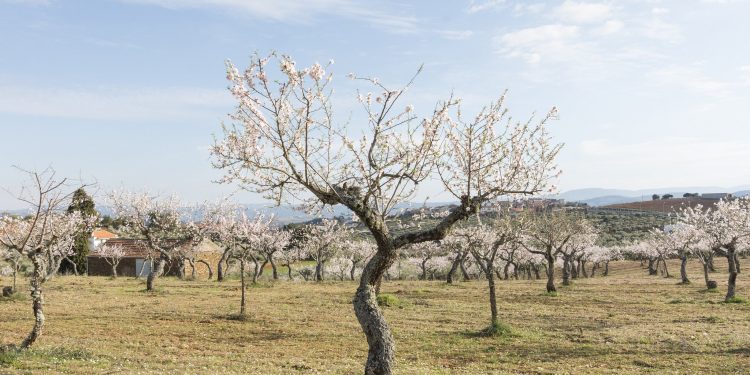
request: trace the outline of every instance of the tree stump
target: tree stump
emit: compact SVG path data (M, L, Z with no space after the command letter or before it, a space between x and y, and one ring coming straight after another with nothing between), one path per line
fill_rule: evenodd
M707 288L710 289L716 289L718 286L717 282L713 280L709 280L707 283Z
M11 286L7 286L2 288L2 296L4 297L8 297L12 296L15 292Z

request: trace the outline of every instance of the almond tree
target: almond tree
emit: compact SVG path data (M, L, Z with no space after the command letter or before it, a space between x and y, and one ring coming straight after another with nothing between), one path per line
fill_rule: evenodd
M495 275L496 261L500 247L513 247L518 240L519 233L523 223L507 214L497 219L491 225L480 225L459 230L456 235L464 238L467 247L486 277L489 289L489 298L491 314L491 323L485 332L490 335L503 332L503 328L499 321L496 298L495 281Z
M704 210L702 206L684 209L680 214L680 218L683 222L696 228L714 253L724 255L728 261L729 276L727 293L724 301L730 301L735 297L736 281L738 271L737 264L737 254L739 250L746 248L750 234L750 198L739 198L731 200L721 200L715 207Z
M349 270L349 277L354 282L356 270L372 256L376 250L375 246L371 242L363 240L351 240L344 243L342 247L342 256L350 262L351 267Z
M662 229L652 229L647 237L645 241L653 252L652 254L656 259L656 270L661 269L662 273L666 278L670 277L666 260L677 254L679 249L675 242L675 237L671 236L666 228Z
M672 225L668 225L664 227L664 234L661 238L663 247L668 248L672 248L677 253L681 260L680 274L681 278L680 284L691 284L687 274L687 266L688 256L692 251L693 246L700 245L700 238L699 233L694 227L681 223Z
M396 89L387 87L377 79L350 75L354 79L370 85L374 91L358 94L358 100L365 112L361 119L366 130L361 136L350 133L334 119L330 85L332 78L319 63L300 70L290 57L273 53L268 56L253 56L248 67L241 73L231 62L226 63L231 92L239 105L231 116L232 124L223 126L223 136L217 140L212 150L214 166L225 171L224 182L238 182L245 189L261 193L277 202L303 200L309 208L341 204L351 210L372 235L378 250L365 266L353 302L355 313L367 339L369 348L365 374L389 374L393 371L394 344L390 329L376 301L376 286L397 257L398 250L410 244L439 240L445 237L455 223L477 212L483 203L505 194L531 194L543 191L556 170L553 161L560 147L550 144L544 118L535 125L530 121L515 123L508 119L502 98L485 108L475 117L467 122L461 116L459 99L451 97L437 104L431 114L421 119L416 116L413 106L400 104L405 91L411 84ZM394 236L386 218L398 204L412 199L419 183L439 177L449 192L459 199L459 204L433 227L408 230ZM272 65L280 67L280 73L273 72Z
M11 288L11 293L15 293L17 289L17 275L20 270L23 255L13 249L4 246L0 240L0 257L5 261L11 265L11 271L13 280ZM0 237L2 234L0 232Z
M417 267L419 267L421 273L418 277L419 280L427 280L429 274L433 273L433 268L434 266L432 260L440 255L441 249L438 243L434 242L424 242L409 245L406 249L407 256L414 260Z
M339 244L349 233L346 227L340 224L335 220L328 220L324 219L320 224L312 224L308 225L308 231L309 235L306 240L304 245L307 251L307 255L316 261L315 276L315 281L324 281L324 276L325 264L339 254L341 247Z
M256 284L259 271L259 265L258 258L262 248L268 244L270 238L273 234L272 225L273 217L267 217L259 214L251 219L243 212L234 222L226 221L227 226L225 230L225 235L234 237L231 241L235 243L231 256L240 262L241 290L240 317L244 317L246 313L246 275L245 266L248 261L252 261L255 267L252 282Z
M29 259L33 266L30 282L30 291L35 322L31 331L21 344L20 349L29 348L41 335L45 321L43 292L42 287L43 283L56 273L62 259L72 254L72 249L76 236L81 229L92 225L77 212L67 214L63 212L75 189L71 188L67 179L57 177L53 169L49 168L41 172L21 170L29 177L29 184L22 189L18 199L28 205L32 214L24 219L7 216L0 218L0 244L5 247Z
M597 234L594 228L588 221L580 220L577 224L574 230L576 231L561 249L560 253L563 259L563 285L570 285L570 281L571 273L576 274L573 268L575 267L574 262L578 255L585 256L585 250L594 245L597 239Z
M451 261L451 266L446 277L446 281L449 285L453 283L453 276L460 267L464 276L464 280L468 280L469 278L465 270L464 263L469 255L469 251L463 245L463 238L452 236L450 236L441 241L441 245L450 252L449 258Z
M107 264L109 264L112 268L112 276L115 280L117 277L117 268L119 264L124 256L124 250L121 245L109 245L105 243L99 248L98 252L99 256L103 258Z
M584 219L575 215L557 212L545 213L533 216L529 221L529 225L525 228L520 242L530 253L539 255L544 257L547 263L547 282L546 289L548 293L555 293L556 289L554 281L555 267L555 263L558 257L565 249L569 241L577 235L581 233L586 226Z
M174 196L163 198L145 193L138 193L122 191L116 191L111 193L109 197L114 214L124 222L120 232L136 237L159 256L154 267L149 274L147 280L147 290L152 291L156 279L162 275L167 264L171 264L176 261L180 248L184 246L190 246L199 235L199 228L193 220L194 209L182 207L178 198Z
M280 254L283 249L287 247L291 238L291 234L289 232L281 230L280 228L270 227L268 231L264 233L260 246L260 251L264 258L263 262L260 269L259 275L260 277L266 264L270 263L272 267L272 276L273 280L278 280L278 273L276 264L274 258L277 254Z

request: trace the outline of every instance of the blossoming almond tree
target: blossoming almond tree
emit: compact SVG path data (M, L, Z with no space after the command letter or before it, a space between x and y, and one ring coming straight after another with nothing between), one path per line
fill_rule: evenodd
M750 238L750 198L739 198L730 200L722 200L713 208L704 210L702 206L697 206L693 208L687 208L680 212L680 219L685 223L698 229L714 253L723 255L727 258L729 274L727 294L724 301L731 301L735 296L737 273L737 253L746 247Z
M556 170L553 161L560 147L550 144L545 125L547 116L534 125L529 121L517 123L508 119L502 99L493 103L468 122L462 118L458 99L451 97L438 103L430 114L419 120L412 105L398 104L411 83L396 89L387 87L377 79L350 75L354 79L369 85L376 91L358 95L367 129L361 136L354 136L336 122L332 106L330 85L332 78L319 63L300 70L290 57L273 53L268 56L254 55L243 73L228 61L227 72L231 91L238 103L237 109L231 116L232 124L223 126L223 136L216 141L212 150L214 166L225 171L224 182L238 181L245 189L261 193L277 202L302 199L310 206L342 204L350 209L369 230L377 245L377 251L364 268L353 302L355 313L366 337L369 347L365 374L388 374L392 373L395 348L390 329L376 301L376 286L397 257L397 250L409 244L443 239L455 223L475 213L484 202L509 193L532 194L543 190ZM411 199L420 183L435 177L441 178L450 192L460 200L459 205L433 227L413 229L394 237L385 218L400 203Z
M21 170L29 177L29 184L23 188L18 199L28 205L32 214L27 218L18 218L7 216L0 218L0 244L28 258L33 266L30 282L33 314L36 320L31 331L21 344L20 349L27 349L40 337L45 321L42 285L50 277L56 273L62 259L70 255L76 235L83 229L91 225L90 221L85 219L77 212L66 214L62 211L72 196L75 189L70 189L68 179L56 177L54 169L49 168L41 172Z
M539 255L544 257L547 263L547 275L548 279L546 289L548 293L555 293L556 289L554 281L555 265L557 258L564 250L569 241L581 233L586 227L584 219L575 215L557 212L545 213L533 216L529 221L528 227L524 228L522 236L521 243L528 252Z
M109 245L105 243L99 248L98 252L100 256L104 259L106 263L110 265L112 269L112 278L117 279L117 268L125 254L122 245Z
M166 265L175 261L180 248L184 246L191 246L199 234L199 228L193 220L194 210L182 206L178 198L174 196L162 198L145 193L141 193L122 191L113 191L109 197L112 208L116 217L126 223L121 228L122 232L139 239L149 248L159 254L156 264L147 277L147 290L152 292L155 280L163 274Z
M467 248L475 259L477 264L484 274L487 280L489 289L489 298L491 314L491 324L484 333L491 335L504 332L505 328L500 324L496 299L495 276L496 263L499 249L503 247L514 247L522 226L522 221L506 214L500 217L490 225L479 225L458 230L455 235L463 238Z
M320 224L312 224L308 225L308 231L309 235L306 240L304 245L308 256L316 261L315 276L315 281L324 281L325 263L334 258L341 252L342 248L339 244L351 233L344 225L335 220L328 220L324 219Z

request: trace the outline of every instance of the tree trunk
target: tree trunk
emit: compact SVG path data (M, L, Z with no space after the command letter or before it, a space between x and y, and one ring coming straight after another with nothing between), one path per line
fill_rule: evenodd
M714 266L714 261L713 263L714 258L714 254L712 253L711 253L708 258L707 261L708 267L710 272L717 272Z
M461 261L459 265L463 275L464 280L462 281L467 281L471 279L471 278L467 270L466 269L465 264L466 256L463 256Z
M506 263L503 270L504 274L504 278L505 280L509 280L509 274L510 262L506 262Z
M263 273L265 269L265 266L268 264L269 260L267 256L263 258L265 259L260 267L258 275L259 277L262 276Z
M288 278L290 281L293 280L292 273L292 268L291 263L289 263L286 265L288 273Z
M494 276L491 270L492 265L491 264L487 266L490 270L487 274L487 278L489 289L489 299L491 311L491 321L492 327L496 327L499 323L498 318L498 313L497 309L496 296L495 283Z
M229 248L225 249L217 265L217 281L220 282L224 281L224 277L225 277L224 273L225 271L223 266L226 261L227 261L227 257L229 253Z
M428 257L427 259L423 259L421 263L421 270L422 272L420 276L419 275L419 280L426 280L427 276L427 271L426 264L429 259Z
M537 280L541 279L540 274L539 266L537 265L533 265L535 266L532 266L535 276L536 281Z
M579 261L582 274L584 278L589 278L589 276L586 270L586 262L585 260L581 260Z
M259 277L262 271L262 268L259 267L259 263L255 257L253 257L254 267L254 272L252 282L253 284L257 284L258 277Z
M712 287L709 277L709 266L707 260L703 262L702 262L704 273L704 278L706 286L707 289L711 289L711 285Z
M594 262L594 264L592 266L590 277L594 278L597 270L600 266L599 262Z
M240 317L244 317L246 313L246 293L245 270L245 263L244 259L240 259L240 263L241 285L241 292L240 313Z
M17 290L17 280L18 266L14 266L13 273L13 282L12 286L14 294Z
M368 357L365 367L365 375L372 375L391 374L394 360L395 346L393 337L381 311L377 303L376 285L393 261L393 251L389 249L383 249L379 245L379 250L370 260L363 271L360 283L353 300L354 311L368 341Z
M451 268L448 273L447 276L446 281L449 285L453 283L453 276L458 268L461 261L461 254L457 254L456 257L452 263Z
M682 284L688 284L691 282L690 281L687 274L687 270L686 270L688 258L686 253L681 254L681 265L680 269L681 281Z
M323 281L323 263L321 260L321 254L319 251L318 254L315 272L315 280L318 281Z
M608 276L609 270L609 261L607 261L609 260L605 261L605 269L603 275L604 277Z
M20 348L23 349L27 349L41 336L43 327L45 322L45 317L43 311L44 300L41 286L45 277L43 268L41 262L37 259L32 259L34 270L30 281L32 302L32 307L35 318L35 322L31 332L29 334L22 342Z
M189 263L191 267L191 277L194 281L196 278L196 272L195 261L191 259L190 258Z
M72 266L74 273L75 276L79 276L79 274L77 268L77 264L72 260L67 257L65 257L64 260L65 260Z
M580 261L578 260L574 260L572 257L569 262L570 272L570 278L573 279L578 279L580 271Z
M737 253L735 253L734 258L735 265L736 271L737 274L741 273L739 258Z
M268 260L270 263L272 267L272 274L273 280L277 280L279 279L278 272L276 265L273 259L273 255L271 254L268 255Z
M658 272L657 268L654 267L654 266L656 259L650 258L648 260L648 271L650 276L656 275Z
M546 287L548 293L556 292L556 288L554 282L554 265L555 261L554 257L550 256L547 256L547 273L548 279Z
M727 256L729 272L728 284L727 293L725 299L726 302L735 297L735 293L737 273L735 253L733 248L727 252Z
M661 257L661 263L663 267L664 275L664 277L669 278L670 276L667 265L666 260L664 257ZM657 266L658 268L658 265Z
M112 278L115 279L117 278L117 264L113 264L115 265L112 265Z
M156 279L161 276L164 271L166 260L162 255L157 261L155 267L151 271L147 279L147 291L153 291L155 278Z
M567 286L570 285L570 274L571 262L569 258L570 257L564 256L563 259L563 269L562 271L563 285Z
M180 280L184 280L185 278L185 263L184 258L181 258L181 257L177 259L178 272L178 276Z
M198 260L195 262L204 264L207 268L208 272L208 280L211 280L213 277L213 272L211 267L209 263L204 260Z

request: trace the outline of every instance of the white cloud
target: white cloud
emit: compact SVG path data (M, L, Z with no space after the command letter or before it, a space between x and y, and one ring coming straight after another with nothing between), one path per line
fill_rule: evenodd
M182 88L160 89L151 88L139 89L82 89L36 88L9 86L0 86L0 113L20 115L99 120L181 120L193 118L197 116L214 116L219 119L232 108L232 97L225 91L194 88Z
M606 35L618 33L620 31L624 28L624 23L619 20L610 20L605 22L602 26L595 29L595 33L602 35Z
M683 40L681 28L678 25L668 22L657 16L655 16L649 20L642 22L640 30L642 35L648 38L671 43L677 43Z
M119 0L124 2L158 6L169 9L195 9L212 8L239 14L291 23L312 21L316 16L327 15L333 15L366 21L373 25L395 33L412 33L417 31L417 21L416 17L395 15L378 9L370 3L362 4L356 4L349 0L310 0L306 1L284 0L267 1L263 0Z
M476 1L472 0L470 3L469 7L466 11L470 14L472 14L496 8L505 4L507 0L491 0L485 1L481 3L477 3Z
M547 4L541 3L517 3L514 7L514 11L516 16L520 16L526 14L537 14L542 12L545 8Z
M527 28L504 34L496 38L495 42L499 44L501 53L509 57L519 57L533 64L539 63L542 59L567 60L575 57L576 53L581 47L577 43L577 39L580 33L578 27L558 24L551 24L537 27Z
M607 4L598 3L580 2L566 0L565 2L555 9L554 14L563 22L568 23L585 24L600 23L605 21L611 17L612 13L612 7Z

